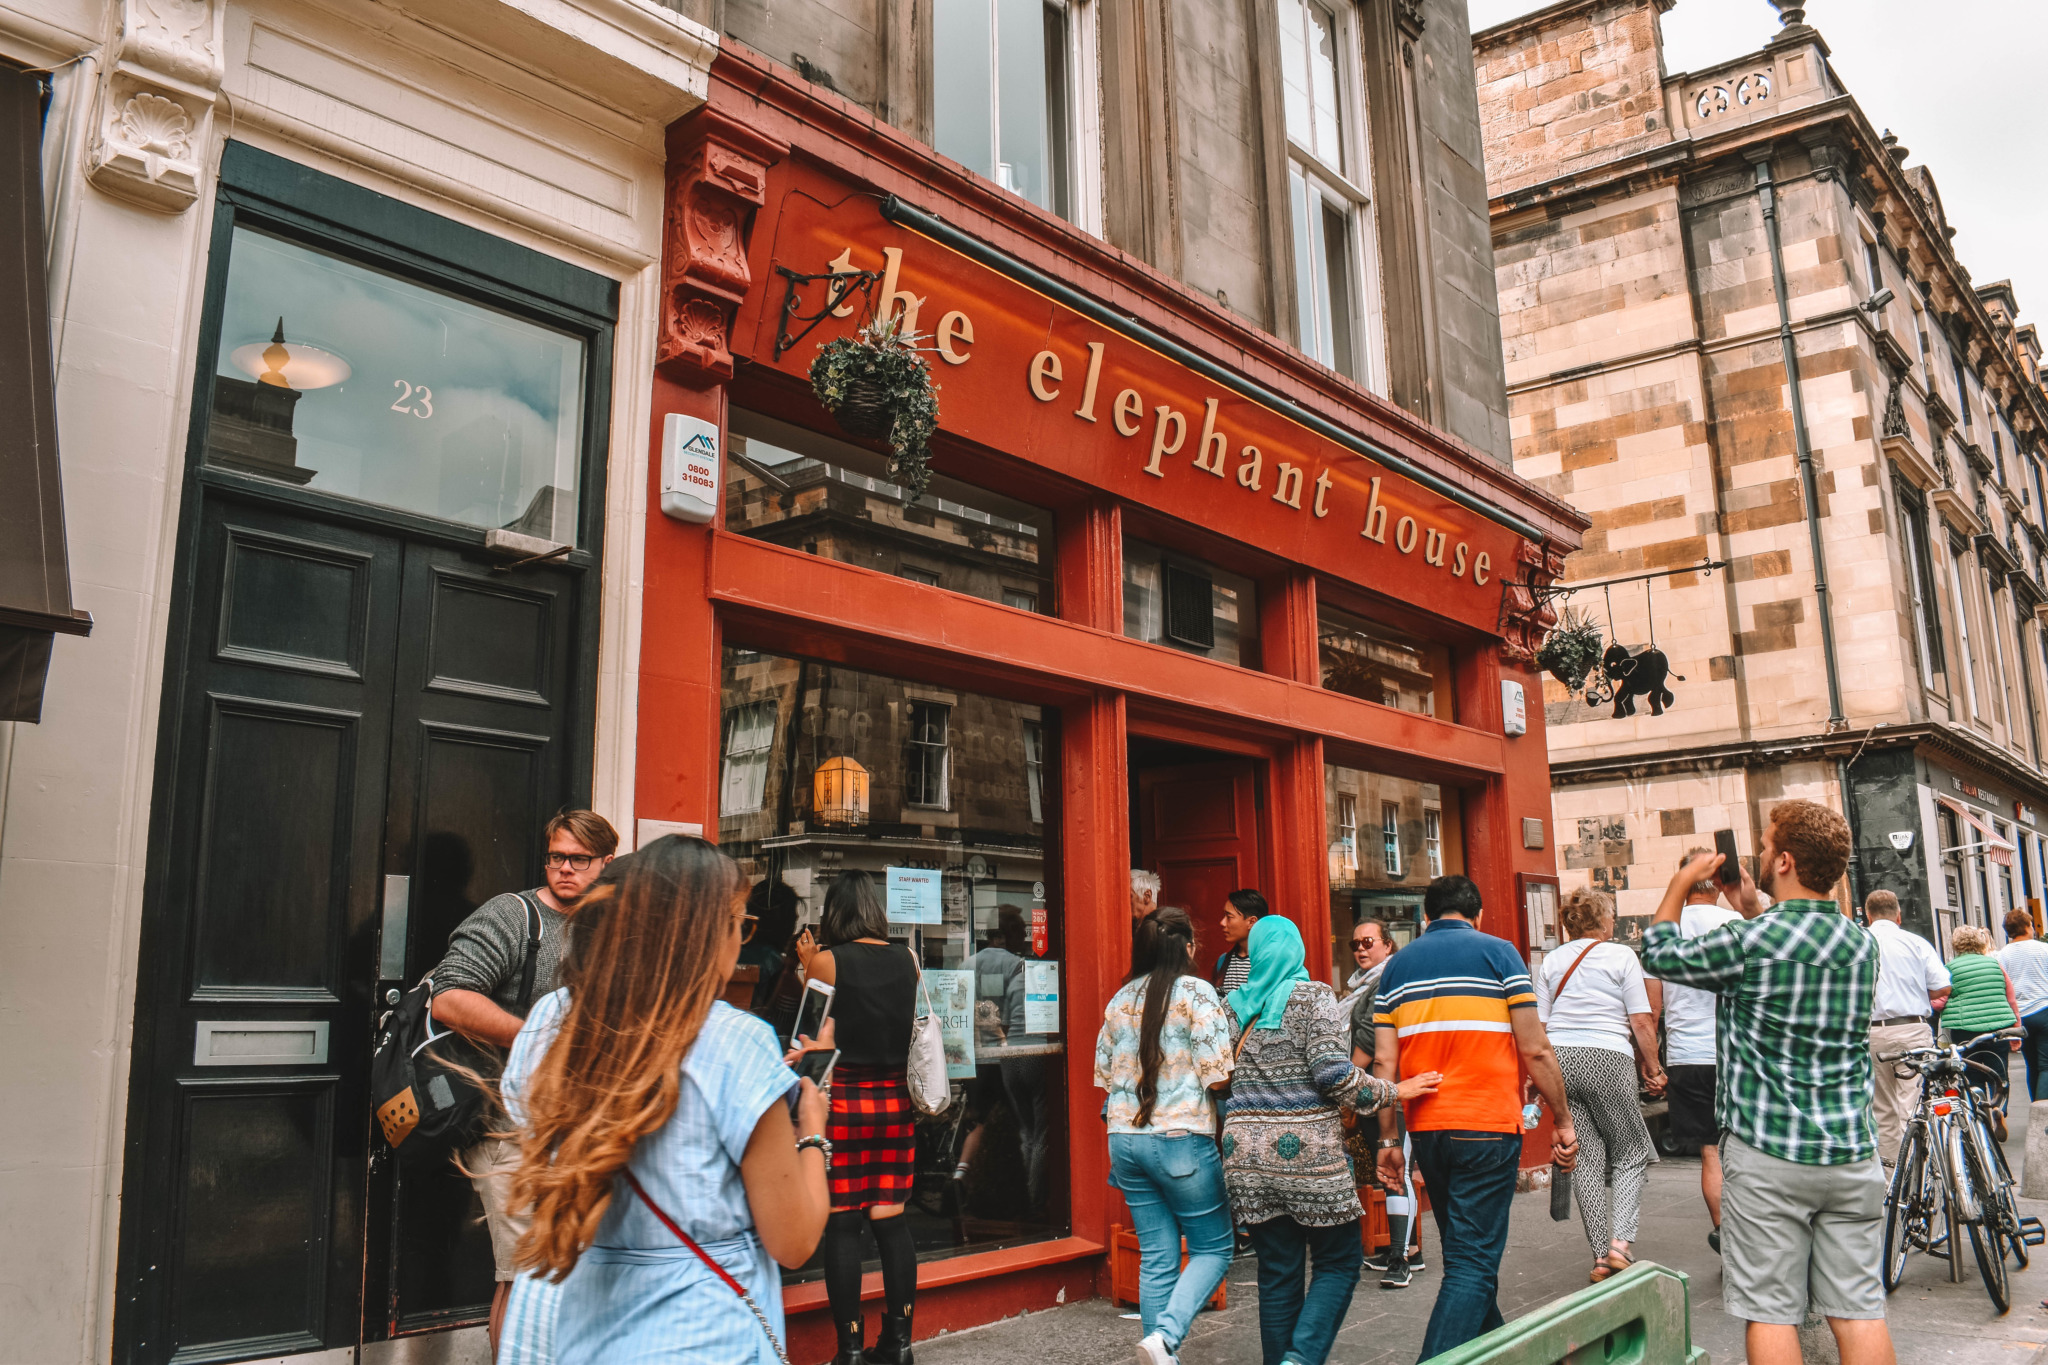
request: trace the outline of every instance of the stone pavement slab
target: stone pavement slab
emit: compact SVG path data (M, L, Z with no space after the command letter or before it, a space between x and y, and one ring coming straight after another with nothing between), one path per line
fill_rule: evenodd
M2011 1271L2012 1309L1997 1316L1967 1256L1963 1284L1949 1283L1946 1263L1915 1255L1888 1310L1900 1365L2037 1365L2048 1365L2048 1313L2040 1302L2048 1292L2048 1246L2036 1249L2029 1270ZM1720 1365L1743 1361L1743 1324L1722 1312L1720 1259L1705 1242L1709 1221L1698 1192L1698 1160L1667 1158L1650 1171L1637 1256L1680 1269L1690 1275L1693 1339ZM1034 1365L1093 1365L1134 1360L1139 1325L1103 1300L1096 1300L1006 1320L917 1344L919 1365L976 1365L980 1362L1031 1360ZM1536 1190L1515 1198L1500 1291L1502 1311L1509 1320L1587 1285L1593 1256L1577 1220L1554 1224L1548 1216L1548 1192ZM1407 1291L1382 1291L1369 1271L1361 1282L1331 1358L1332 1365L1408 1365L1415 1361L1435 1296L1441 1263L1434 1225L1426 1218L1423 1241L1428 1268ZM1239 1257L1229 1275L1231 1308L1202 1315L1180 1355L1185 1365L1259 1365L1256 1261ZM2017 1172L2023 1157L2022 1121L2016 1122L2008 1157ZM2022 1201L2022 1212L2048 1220L2048 1201ZM1823 1349L1810 1352L1809 1359L1833 1358Z

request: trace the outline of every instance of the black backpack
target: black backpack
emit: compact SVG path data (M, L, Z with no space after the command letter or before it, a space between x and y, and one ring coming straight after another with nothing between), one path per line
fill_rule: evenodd
M499 1050L435 1025L430 1009L435 984L430 974L380 1017L371 1065L372 1103L386 1143L409 1165L443 1163L490 1132L497 1116L495 1098L468 1073L493 1081L503 1064ZM528 893L520 893L529 925L519 1001L522 1016L531 1008L543 919Z

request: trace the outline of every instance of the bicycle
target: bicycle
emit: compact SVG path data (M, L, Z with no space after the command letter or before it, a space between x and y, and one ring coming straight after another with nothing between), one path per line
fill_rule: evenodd
M2039 1221L2019 1215L2015 1184L1989 1121L1990 1106L2003 1103L2004 1081L1995 1071L1965 1056L1963 1045L1914 1048L1883 1061L1916 1068L1921 1074L1920 1098L1906 1126L1886 1201L1882 1280L1888 1295L1900 1284L1907 1256L1916 1249L1948 1260L1951 1282L1961 1283L1960 1235L1966 1229L1976 1265L1994 1306L2003 1314L2011 1304L2005 1260L2010 1254L2021 1269L2028 1265L2028 1249L2048 1239ZM1990 1088L1980 1096L1973 1070L1988 1078Z

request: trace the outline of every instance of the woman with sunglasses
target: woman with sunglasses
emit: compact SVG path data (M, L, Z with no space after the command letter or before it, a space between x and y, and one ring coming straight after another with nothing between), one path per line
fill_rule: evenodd
M1414 1218L1413 1164L1400 1105L1396 1107L1396 1129L1402 1143L1403 1173L1399 1184L1381 1185L1376 1164L1378 1125L1354 1117L1346 1143L1364 1187L1382 1188L1390 1234L1386 1250L1366 1257L1365 1270L1381 1275L1380 1287L1391 1290L1409 1287L1414 1274L1424 1270L1419 1224ZM1353 926L1350 943L1357 968L1347 981L1347 993L1341 1003L1349 1007L1353 1065L1370 1072L1376 1051L1375 1007L1378 985L1388 961L1396 950L1386 921L1363 918Z

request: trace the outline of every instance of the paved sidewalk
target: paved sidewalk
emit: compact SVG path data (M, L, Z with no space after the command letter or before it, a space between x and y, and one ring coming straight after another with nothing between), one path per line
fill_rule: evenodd
M1966 1254L1964 1283L1948 1283L1946 1263L1915 1255L1889 1307L1893 1336L1901 1365L2031 1365L2048 1339L2048 1313L2039 1302L2048 1292L2048 1247L2041 1247L2026 1271L2011 1271L2012 1310L1997 1317ZM1719 1365L1743 1361L1743 1324L1722 1312L1720 1260L1704 1241L1709 1224L1698 1190L1699 1161L1667 1158L1651 1170L1637 1255L1685 1271L1691 1278L1693 1337ZM1030 1360L1035 1365L1092 1365L1133 1360L1139 1325L1098 1300L1011 1319L917 1344L920 1365ZM1501 1282L1500 1303L1509 1320L1587 1285L1592 1256L1577 1220L1550 1222L1547 1191L1517 1196ZM1331 1359L1333 1365L1408 1365L1416 1360L1439 1278L1440 1258L1434 1225L1425 1217L1424 1246L1428 1268L1407 1291L1382 1291L1369 1273L1359 1287ZM1229 1311L1203 1314L1181 1353L1185 1365L1259 1365L1256 1263L1247 1255L1231 1268ZM2023 1156L2017 1123L2008 1155L2016 1171ZM2048 1219L2048 1204L2022 1200L2022 1212Z

